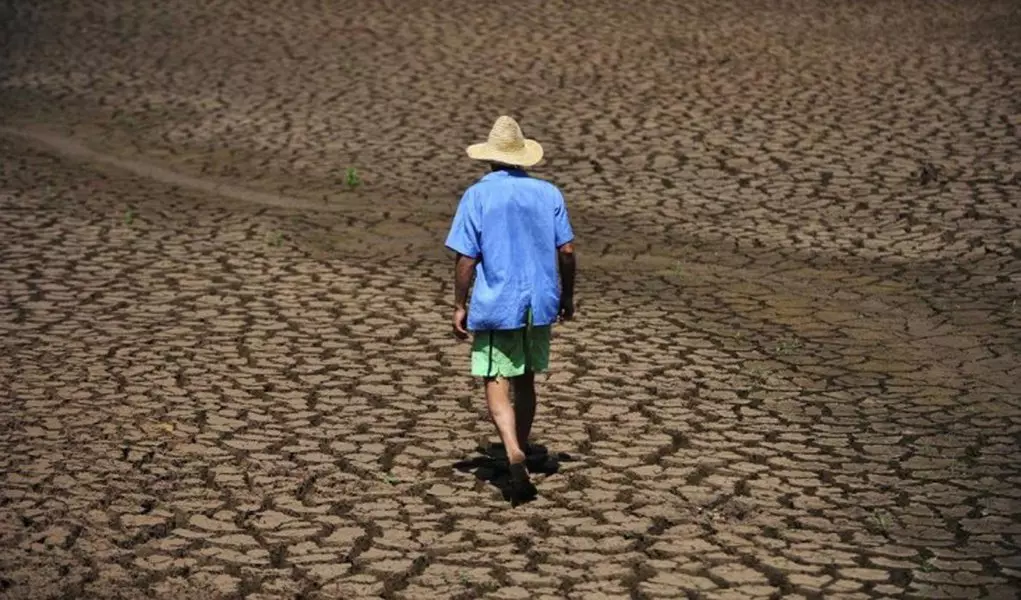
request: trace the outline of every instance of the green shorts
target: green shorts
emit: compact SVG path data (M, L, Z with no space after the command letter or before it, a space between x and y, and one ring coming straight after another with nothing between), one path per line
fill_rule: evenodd
M530 326L514 330L479 331L474 334L471 357L471 376L487 378L514 378L529 372L534 373L542 373L548 369L550 350L551 326Z

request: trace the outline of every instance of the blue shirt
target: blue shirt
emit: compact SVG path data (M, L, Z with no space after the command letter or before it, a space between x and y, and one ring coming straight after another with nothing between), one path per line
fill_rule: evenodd
M560 285L558 263L558 248L572 241L574 237L563 196L558 188L549 182L531 177L522 170L502 171L489 173L465 191L457 210L445 246L458 253L478 260L468 316L467 328L472 331L517 329L525 326L528 308L532 313L532 324L536 326L552 325L558 318L560 300Z

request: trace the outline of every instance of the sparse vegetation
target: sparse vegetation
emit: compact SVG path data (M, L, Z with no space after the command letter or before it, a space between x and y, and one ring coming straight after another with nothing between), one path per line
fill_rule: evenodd
M774 370L768 368L755 366L746 369L746 374L758 384L760 385L768 382L769 378L775 374Z
M134 115L127 113L119 109L114 111L111 116L111 120L115 125L129 128L133 128L137 126L137 120Z
M776 355L790 355L795 354L803 348L803 343L798 339L794 337L785 337L776 343L773 350Z
M942 183L946 181L946 177L942 169L938 166L928 161L921 163L918 169L912 174L917 183L924 186L933 183Z
M280 232L274 232L269 234L267 241L269 245L274 246L280 246L283 241L283 234Z
M124 225L128 226L132 225L137 215L135 209L132 207L130 207L125 211L123 219Z
M878 534L887 535L890 527L890 516L885 510L875 510L869 517L866 526L870 532Z
M686 273L683 265L680 261L671 265L665 266L657 271L657 274L662 277L674 279L682 279Z
M354 167L347 167L345 174L345 185L350 189L355 189L359 187L362 183L361 179L357 171Z

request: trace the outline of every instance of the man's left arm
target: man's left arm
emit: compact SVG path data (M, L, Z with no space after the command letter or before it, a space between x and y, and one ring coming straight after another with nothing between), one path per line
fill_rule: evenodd
M555 220L555 242L557 249L559 273L561 284L561 303L559 311L559 316L562 321L572 320L574 313L574 296L576 269L576 263L574 247L575 235L570 220L567 207L562 195L558 195L558 203L554 214Z

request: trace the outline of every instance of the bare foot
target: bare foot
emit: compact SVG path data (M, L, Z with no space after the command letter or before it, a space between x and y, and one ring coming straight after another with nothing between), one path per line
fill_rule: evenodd
M526 454L520 450L516 452L508 452L508 458L509 464L519 464L525 462L526 458Z
M510 493L510 497L513 507L531 501L537 497L537 489L531 481L527 470L522 462L510 463L510 480L511 486Z

